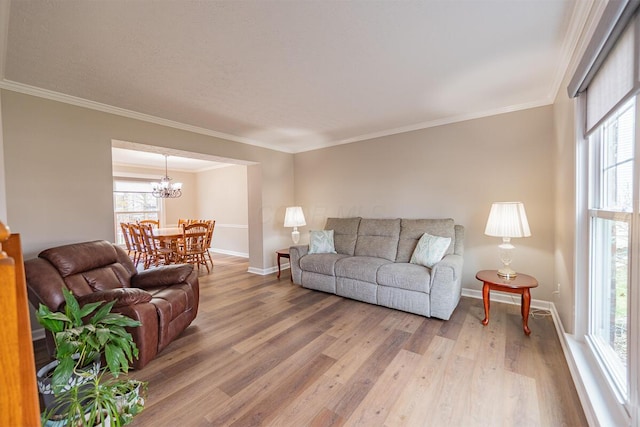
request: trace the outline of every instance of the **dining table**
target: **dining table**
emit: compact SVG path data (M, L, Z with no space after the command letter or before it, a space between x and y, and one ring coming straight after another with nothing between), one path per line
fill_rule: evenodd
M170 257L170 262L177 262L182 259L178 246L185 244L181 242L184 236L184 231L182 227L166 227L162 228L153 228L153 235L159 243L160 247L165 248L169 248L173 251ZM203 237L207 234L204 232L191 232L187 231L187 237Z
M183 233L183 229L180 227L167 227L163 228L153 228L153 235L159 240L172 240L177 239L182 237Z
M153 228L153 236L159 241L161 246L170 248L175 249L177 245L177 241L183 238L183 227L165 227L163 228ZM206 235L205 233L199 232L195 233L191 233L187 232L188 236L198 237Z
M170 259L176 260L178 257L176 251L177 241L183 237L183 229L180 227L167 227L163 228L153 228L153 235L158 242L160 247L165 248L170 248L173 252Z

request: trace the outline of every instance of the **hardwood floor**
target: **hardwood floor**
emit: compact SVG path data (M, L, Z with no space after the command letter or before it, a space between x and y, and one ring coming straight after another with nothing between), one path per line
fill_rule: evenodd
M519 307L493 302L489 326L482 327L482 300L463 298L450 321L431 319L301 288L291 284L287 270L278 281L276 275L260 276L247 273L247 260L216 254L213 273L201 276L201 297L198 317L184 333L141 371L131 373L133 377L149 381L149 392L145 410L134 419L133 426L512 426L583 426L587 424L550 317L533 318L528 322L532 332L529 338L523 334Z

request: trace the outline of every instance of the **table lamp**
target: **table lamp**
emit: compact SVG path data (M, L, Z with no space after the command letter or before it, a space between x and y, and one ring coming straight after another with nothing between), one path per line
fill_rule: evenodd
M492 205L486 226L485 235L498 237L502 237L503 241L499 246L499 252L503 267L499 269L497 274L501 277L508 278L514 278L518 274L510 267L514 246L510 243L511 238L527 237L531 236L530 228L528 223L524 206L522 202L495 202Z
M284 227L294 227L291 235L293 243L296 244L299 242L300 234L296 227L301 226L305 226L306 222L302 208L298 206L294 207L287 207L286 210L284 223Z

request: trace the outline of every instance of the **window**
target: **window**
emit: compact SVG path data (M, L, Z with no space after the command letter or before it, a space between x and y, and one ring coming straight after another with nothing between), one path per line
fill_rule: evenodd
M121 222L134 222L146 219L151 219L158 220L160 216L161 205L160 200L151 194L151 187L148 181L117 179L114 182L114 189L113 193L114 201L114 211L116 238L116 244L125 244L120 225Z
M636 186L634 182L635 112L635 102L633 98L617 110L589 136L590 178L589 201L590 235L590 272L589 289L590 301L588 339L617 392L627 401L629 385L628 360L628 333L630 329L628 312L631 277L630 246L634 215L638 214L638 207L632 203Z
M578 205L576 242L577 268L575 330L579 341L586 341L584 356L580 374L591 387L585 390L589 396L591 409L601 425L640 425L640 263L640 120L640 94L640 2L623 0L619 2L607 2L568 88L570 97L579 96L578 115L583 133L577 142L578 176L576 192ZM582 346L571 351L581 352Z

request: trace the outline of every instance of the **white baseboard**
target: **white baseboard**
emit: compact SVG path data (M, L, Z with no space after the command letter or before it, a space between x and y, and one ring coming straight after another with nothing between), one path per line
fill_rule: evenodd
M264 269L260 269L252 267L249 267L248 272L253 274L262 275L267 275L275 273L279 270L277 266L275 266L268 268ZM289 263L285 263L281 265L281 272L290 268L290 264Z
M491 291L491 301L500 302L509 304L520 305L520 298L509 293L495 291ZM531 308L550 311L552 303L542 300L532 299L530 305ZM473 289L463 288L462 291L462 296L474 298L478 299L482 299L482 291Z
M209 250L212 252L217 253L234 256L245 258L249 259L249 254L247 253L238 252L220 249L213 248Z

